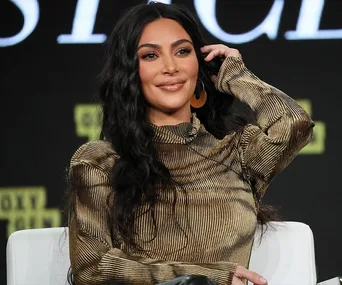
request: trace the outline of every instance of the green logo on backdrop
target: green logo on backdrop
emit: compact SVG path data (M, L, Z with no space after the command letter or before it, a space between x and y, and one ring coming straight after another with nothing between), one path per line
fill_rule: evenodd
M46 208L46 189L40 185L36 187L12 187L0 188L0 220L8 220L7 231L8 236L13 232L18 230L36 228L59 227L61 222L61 215L59 209L55 208Z
M320 121L315 121L315 125L313 134L313 138L311 142L304 148L301 150L299 154L323 154L325 150L325 149L326 127L324 122ZM311 117L313 117L312 106L312 102L308 99L296 99L297 103L302 106Z

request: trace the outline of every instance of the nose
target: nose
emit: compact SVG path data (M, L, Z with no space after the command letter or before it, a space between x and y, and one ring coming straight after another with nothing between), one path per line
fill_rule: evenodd
M176 59L171 56L166 56L168 57L164 57L163 62L163 66L162 73L165 74L171 74L171 75L177 72L178 72L178 67Z

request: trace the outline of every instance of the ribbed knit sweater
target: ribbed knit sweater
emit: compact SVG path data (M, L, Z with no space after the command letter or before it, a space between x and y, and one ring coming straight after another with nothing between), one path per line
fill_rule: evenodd
M115 236L111 222L111 210L107 203L109 194L113 192L110 180L112 169L119 157L109 142L95 141L82 145L72 157L70 168L70 185L78 185L72 203L74 208L69 226L70 236L70 258L76 284L154 284L186 274L198 274L207 276L218 284L230 285L237 265L248 266L257 221L256 216L259 200L265 192L273 177L284 169L292 160L301 148L311 140L313 123L305 111L292 99L284 93L260 80L246 68L241 59L234 57L227 57L220 68L216 85L218 90L232 95L250 106L256 116L256 124L249 124L227 135L222 139L218 139L208 132L194 114L191 122L158 127L154 125L155 135L154 140L160 159L170 171L173 179L183 190L177 190L178 195L175 207L176 218L173 218L172 207L173 196L171 189L157 189L161 196L155 207L156 224L158 231L156 237L152 240L154 227L149 214L137 218L135 227L139 237L138 243L146 251L137 253L132 251Z

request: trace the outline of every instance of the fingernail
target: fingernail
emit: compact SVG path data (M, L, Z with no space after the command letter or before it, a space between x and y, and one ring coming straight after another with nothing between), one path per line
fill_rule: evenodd
M265 278L261 277L260 280L262 283L262 284L266 284L267 282L267 280Z

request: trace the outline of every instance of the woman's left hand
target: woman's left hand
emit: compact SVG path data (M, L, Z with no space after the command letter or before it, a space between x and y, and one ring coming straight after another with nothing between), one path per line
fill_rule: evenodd
M207 56L203 59L207 62L211 61L214 58L218 56L223 58L230 57L237 57L241 58L241 54L240 53L237 49L231 48L228 47L222 44L216 44L212 45L207 45L202 47L201 50L202 53L207 53Z

